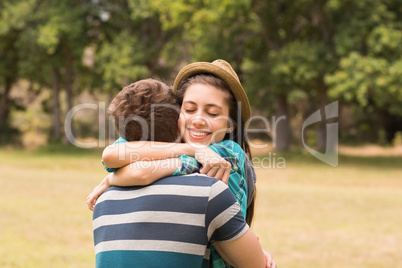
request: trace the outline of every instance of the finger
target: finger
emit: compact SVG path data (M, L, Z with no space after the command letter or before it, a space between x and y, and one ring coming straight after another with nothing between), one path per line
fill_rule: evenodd
M231 169L232 167L231 163L224 159L221 159L220 162L220 166L223 167Z
M99 187L99 185L98 185L95 187L94 188L91 192L87 197L87 201L90 197L92 197Z
M272 262L273 260L272 255L265 250L263 249L264 256L266 261L266 267L268 268L272 268Z
M217 169L217 171L214 177L214 178L218 180L222 180L225 172L225 169L221 168Z
M273 259L272 262L271 268L277 268L277 265Z
M91 210L92 206L93 206L91 200L88 200L87 203L88 208Z
M273 268L273 264L272 259L269 259L266 255L266 267L269 268Z
M92 197L93 193L95 190L95 188L87 197L86 199L87 201Z
M88 200L87 199L87 203L90 208L90 209L94 207L96 202L99 197L99 194L97 193L93 193L95 192L91 193Z
M93 204L94 202L92 197L88 199L87 202L88 208L91 209L94 205Z
M208 165L204 165L206 166L202 166L200 169L200 173L203 174L207 174L210 170L212 167Z
M271 267L273 259L272 260L272 256L268 253L266 255L267 264L270 268Z
M210 177L215 177L216 173L218 172L218 168L214 167L216 168L211 168L206 175Z
M227 168L228 169L225 169L222 179L222 180L225 184L229 184L228 183L230 177L230 173L231 169Z

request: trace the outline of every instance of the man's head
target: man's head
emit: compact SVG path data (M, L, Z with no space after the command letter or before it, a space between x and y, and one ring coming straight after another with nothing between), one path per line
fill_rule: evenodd
M141 140L150 141L175 142L178 136L178 119L180 110L175 97L170 87L160 81L153 79L144 79L131 84L123 88L112 101L108 109L108 113L114 117L116 128L121 136L129 141L137 141Z

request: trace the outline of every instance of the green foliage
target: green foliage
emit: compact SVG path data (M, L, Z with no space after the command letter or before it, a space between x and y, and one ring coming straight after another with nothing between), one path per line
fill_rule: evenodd
M333 65L333 56L328 52L328 48L324 46L324 44L316 42L301 42L295 41L284 47L279 51L271 51L268 58L273 67L271 69L271 83L275 85L276 90L283 92L284 89L290 91L298 88L308 91L314 88L314 81L320 81L322 74L328 71Z
M46 49L47 54L51 55L55 53L61 42L67 38L72 41L77 41L81 38L83 34L82 30L85 29L84 22L81 18L85 10L82 9L80 5L76 6L64 1L58 1L57 4L48 6L45 13L43 14L46 18L43 23L38 28L37 44ZM65 11L69 9L69 13Z
M31 13L35 6L37 1L35 0L16 1L12 1L2 0L2 3L0 3L0 36L5 34L13 29L18 30L22 30L26 27L26 23L28 19L31 15Z
M212 61L219 58L227 60L232 63L235 69L241 73L241 64L245 50L245 46L251 30L253 17L250 16L250 5L249 1L204 1L203 3L192 16L190 21L188 22L191 26L186 33L186 37L192 45L190 52L196 61Z
M243 0L236 1L186 0L169 1L159 0L133 0L93 1L65 0L56 1L20 0L1 0L0 8L0 88L24 78L43 89L50 88L55 77L62 92L70 82L74 95L86 89L92 92L114 93L123 86L136 80L148 77L159 77L170 82L183 64L194 61L210 61L221 58L230 62L238 74L248 94L251 104L258 113L269 116L278 111L284 112L287 108L290 118L296 113L304 117L310 112L319 108L331 99L341 98L359 109L358 117L363 116L366 109L383 112L396 118L401 118L402 58L402 0L363 0L359 1L339 0L318 1L314 0L287 1ZM84 51L93 52L93 65L83 63ZM277 96L284 97L281 105L278 101ZM357 117L355 123L366 122Z
M379 57L390 59L397 57L402 54L402 27L399 29L391 28L384 25L381 25L373 29L373 30L368 37L367 44L369 49L368 54Z
M387 1L368 0L358 1L336 0L332 0L327 3L326 8L329 14L334 21L334 25L336 32L334 39L336 53L341 56L345 56L354 51L364 51L368 37L373 29L374 28L381 24L391 22L395 17L394 10L387 8Z
M145 60L142 53L145 49L142 44L135 36L131 36L127 33L123 31L120 35L115 38L113 43L103 43L98 56L96 59L99 70L103 73L102 80L105 81L104 88L111 90L116 88L120 90L124 86L135 81L149 76L149 72L145 64Z
M361 106L373 105L379 108L390 111L388 113L398 116L402 116L402 108L400 104L402 103L402 58L393 62L389 62L385 59L381 58L375 58L367 56L362 56L357 53L351 53L349 57L341 59L340 68L332 75L326 76L326 81L330 86L330 95L335 98L342 98L347 101L357 101Z

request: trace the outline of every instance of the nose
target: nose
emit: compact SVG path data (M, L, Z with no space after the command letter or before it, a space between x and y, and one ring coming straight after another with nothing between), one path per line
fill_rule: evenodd
M194 127L199 128L201 128L205 126L206 125L205 118L202 117L202 115L195 115L192 119L192 123Z

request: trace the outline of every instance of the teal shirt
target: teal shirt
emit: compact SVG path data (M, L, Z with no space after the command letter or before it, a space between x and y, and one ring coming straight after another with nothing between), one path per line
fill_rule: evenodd
M106 167L106 166L102 160L102 165L103 165L106 171L111 173L116 171L120 168L110 168ZM113 144L123 143L128 142L127 140L121 137L120 138L116 140Z
M209 148L210 148L230 163L231 163L232 167L230 174L228 185L241 207L243 217L245 218L246 214L247 206L247 183L246 183L244 166L245 160L245 153L238 144L233 141L229 140L224 140L224 141L210 145ZM195 159L195 158L184 155L179 156L182 162L181 168L180 166L173 175L184 175L199 172L199 168L202 166Z

